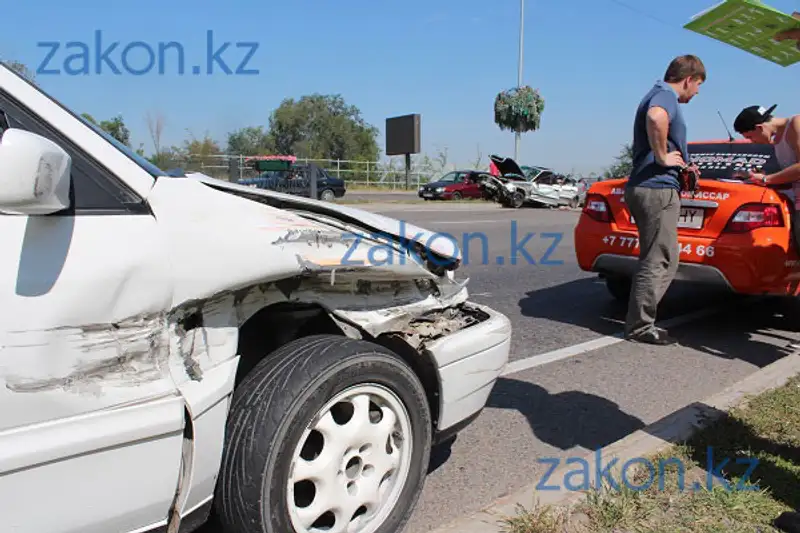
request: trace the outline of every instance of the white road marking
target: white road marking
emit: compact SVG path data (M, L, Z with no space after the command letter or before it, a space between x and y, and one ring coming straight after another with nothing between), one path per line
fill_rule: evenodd
M566 347L542 354L510 362L503 373L504 376L562 360L575 356L619 343L625 341L622 332L612 336L606 336L575 345ZM721 305L713 307L706 308L668 319L657 323L658 327L667 328L674 327L716 314L725 309L729 309L731 305ZM743 300L740 305L751 304L761 299L757 297L750 300Z

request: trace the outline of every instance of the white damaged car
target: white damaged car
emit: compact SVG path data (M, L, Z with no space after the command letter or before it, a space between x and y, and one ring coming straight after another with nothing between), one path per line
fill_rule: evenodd
M385 217L324 202L240 186L199 175L171 178L5 67L0 65L0 515L4 531L23 533L193 532L213 512L225 533L400 532L414 508L425 479L432 444L455 434L479 415L508 360L511 328L506 316L468 300L467 285L454 277L461 255L442 238L427 244L430 233Z

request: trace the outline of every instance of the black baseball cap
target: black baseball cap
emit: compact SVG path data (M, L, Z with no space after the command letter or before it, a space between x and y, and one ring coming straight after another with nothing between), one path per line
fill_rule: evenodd
M760 106L750 106L743 109L736 118L734 122L734 128L739 134L751 131L758 125L769 121L772 117L772 112L776 109L777 104L767 108Z

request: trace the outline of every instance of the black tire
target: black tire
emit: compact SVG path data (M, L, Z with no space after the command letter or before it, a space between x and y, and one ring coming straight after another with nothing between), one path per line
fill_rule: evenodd
M458 201L462 199L462 197L461 193L457 192L454 192L452 196L452 199L456 201Z
M629 299L632 285L632 280L630 277L618 276L610 276L605 279L607 288L613 297L620 302L627 303Z
M503 207L508 208L518 208L523 204L524 198L520 191L516 191L509 196L507 194L502 197L502 202Z
M394 507L375 533L392 533L402 530L416 505L429 467L432 433L431 417L424 388L411 368L394 353L373 343L330 335L315 335L290 342L260 362L235 391L228 419L225 444L215 499L216 510L225 533L294 533L289 511L287 486L295 449L307 427L320 409L338 394L353 385L374 384L388 388L400 399L410 420L412 450L407 478Z

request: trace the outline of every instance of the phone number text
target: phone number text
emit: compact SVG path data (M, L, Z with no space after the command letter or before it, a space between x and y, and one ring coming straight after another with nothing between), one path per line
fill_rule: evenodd
M694 246L690 243L679 243L680 253L684 255L694 255L703 257L714 257L715 251L714 247L699 244ZM635 237L608 235L602 239L605 244L624 248L639 249L639 239Z

